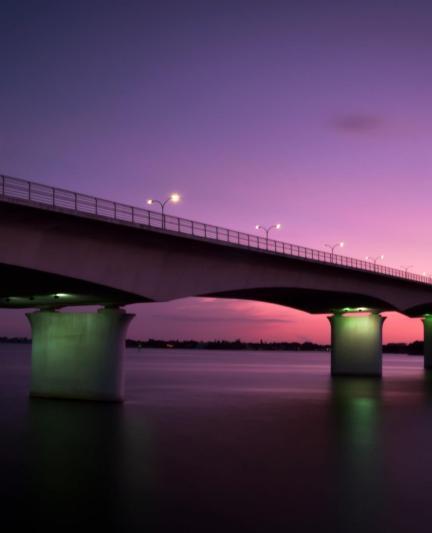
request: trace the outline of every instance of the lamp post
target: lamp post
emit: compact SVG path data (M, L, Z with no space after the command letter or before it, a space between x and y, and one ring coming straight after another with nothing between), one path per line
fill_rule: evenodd
M266 248L268 251L268 246L269 232L273 229L277 229L278 231L281 227L281 224L277 223L279 224L275 224L268 227L265 227L259 224L255 226L255 229L264 231L266 235Z
M408 275L408 270L414 266L412 265L407 266L401 265L400 268L402 268L404 270L406 278Z
M155 199L148 199L147 202L148 205L158 204L161 208L162 220L162 228L165 229L165 207L168 202L177 203L181 200L181 196L177 193L173 193L167 198L163 201L162 201Z
M331 251L331 260L333 263L334 250L338 247L339 247L343 248L345 244L344 242L339 242L335 244L324 244L324 247L326 247L330 249Z
M373 257L371 256L366 256L365 259L370 261L373 262L375 271L376 269L377 262L378 260L382 260L384 259L384 255L380 255L378 256Z

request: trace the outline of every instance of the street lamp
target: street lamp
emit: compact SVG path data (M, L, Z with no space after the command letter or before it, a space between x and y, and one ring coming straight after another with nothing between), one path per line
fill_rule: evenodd
M277 223L279 224L275 224L268 227L265 227L259 224L255 226L255 229L264 231L266 235L266 249L268 249L268 244L269 232L273 229L277 229L278 231L281 227L281 224Z
M400 268L402 268L405 272L406 276L408 274L408 270L413 267L413 265L405 266L401 265Z
M177 203L181 200L181 196L177 193L173 193L167 198L163 201L162 201L155 199L148 199L147 202L148 205L158 204L161 208L162 220L162 228L165 229L165 205L170 202L175 203Z
M378 260L382 260L384 259L384 255L381 255L379 256L374 257L370 256L366 256L365 259L370 261L373 262L375 268L376 268L377 262Z
M343 242L338 242L338 243L331 245L333 244L324 244L324 247L326 247L330 249L331 251L331 260L333 261L334 250L338 247L339 247L343 248L345 243Z

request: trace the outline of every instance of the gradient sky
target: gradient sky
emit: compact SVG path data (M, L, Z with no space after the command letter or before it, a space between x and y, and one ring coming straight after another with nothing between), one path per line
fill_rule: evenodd
M384 254L386 265L413 265L413 272L432 271L432 251L429 225L432 193L432 5L420 0L308 1L113 1L105 0L43 1L2 0L0 8L0 172L141 206L149 196L160 198L175 190L183 194L183 202L170 208L171 213L252 233L256 224L283 223L279 239L321 249L325 242L347 241L344 253L357 257ZM129 331L130 337L266 340L329 340L327 319L264 303L190 299L169 303L132 306L137 316ZM421 337L421 322L390 313L384 327L384 341L409 341ZM1 311L0 335L28 334L29 329L21 311Z

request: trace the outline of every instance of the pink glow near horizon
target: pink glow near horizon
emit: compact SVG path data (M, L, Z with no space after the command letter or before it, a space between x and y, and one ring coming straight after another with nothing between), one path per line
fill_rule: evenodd
M257 342L261 340L274 341L316 342L325 344L330 343L330 325L325 315L314 315L276 305L250 301L206 299L189 298L170 303L130 306L130 312L137 312L137 317L130 327L129 336L138 339L152 338L210 340L222 338L228 340L240 339L244 341ZM409 318L398 313L382 313L386 318L383 329L383 342L411 342L423 339L423 327L420 319Z
M432 92L430 6L419 0L396 6L394 2L330 3L249 2L221 3L216 7L185 1L180 12L173 2L146 3L130 2L127 8L107 0L102 11L78 0L67 7L48 1L44 8L21 10L11 1L0 22L2 81L0 89L0 146L1 172L142 206L149 197L162 198L175 190L182 194L182 203L168 206L171 213L252 233L256 224L283 223L277 238L323 250L324 243L345 240L344 254L356 257L385 254L385 263L395 267L410 264L414 272L432 271L429 220L432 185L432 110L429 97ZM129 332L135 337L222 338L329 341L327 319L267 304L189 299L173 303L133 306L138 315ZM384 324L384 341L409 341L422 338L421 322L392 313ZM27 331L22 312L2 312L1 335Z
M240 339L246 342L272 341L315 342L325 344L330 343L330 325L325 315L314 315L276 305L251 301L229 300L221 300L206 298L188 298L166 303L139 304L128 306L128 312L135 313L136 317L129 328L128 337L143 340L150 338L167 340L188 339L203 341L219 339L232 340ZM383 342L411 342L423 339L423 327L420 318L409 318L398 313L382 313L386 318L383 329ZM30 336L30 328L23 310L0 310L1 325L0 336ZM80 308L84 312L87 308Z

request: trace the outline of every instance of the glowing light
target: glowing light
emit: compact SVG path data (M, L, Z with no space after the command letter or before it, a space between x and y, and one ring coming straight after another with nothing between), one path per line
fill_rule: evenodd
M148 205L152 205L153 204L153 200L152 199L148 199L147 202Z
M382 260L384 259L384 255L382 255L374 257L370 256L366 256L365 259L371 261L375 264L376 264L378 260Z
M363 307L344 307L346 308L342 308L342 312L345 313L366 312L369 312L370 310L369 308Z
M170 200L174 203L176 203L180 201L181 200L181 196L177 193L173 193L172 195L171 193Z
M343 248L345 243L343 241L333 244L324 244L324 247L328 248L331 250L331 254L333 255L336 248L339 247Z
M278 223L268 226L268 227L257 224L255 227L256 230L262 230L268 235L271 230L275 229L279 230L280 229L282 225L279 223Z

